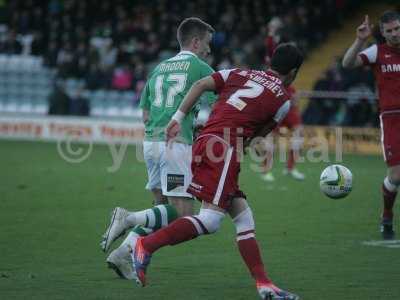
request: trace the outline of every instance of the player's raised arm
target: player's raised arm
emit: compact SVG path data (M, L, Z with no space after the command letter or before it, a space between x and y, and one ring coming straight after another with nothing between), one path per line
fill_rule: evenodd
M195 82L185 97L179 108L174 115L169 123L166 128L166 138L168 142L174 138L178 135L181 129L180 124L187 114L192 108L198 100L202 93L206 91L215 91L216 87L215 82L211 75L206 77Z
M202 93L206 91L215 91L216 87L215 82L212 76L208 76L195 82L184 99L179 108L177 112L180 112L186 115L192 108L198 100Z
M366 15L363 23L357 28L356 35L356 39L350 47L346 52L343 58L342 63L343 68L352 68L360 66L364 63L359 55L358 55L365 45L366 42L371 35L372 31L372 25L370 25L368 15Z

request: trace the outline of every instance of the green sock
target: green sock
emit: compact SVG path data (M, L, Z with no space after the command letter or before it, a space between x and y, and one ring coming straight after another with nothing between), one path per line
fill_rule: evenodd
M137 212L132 212L127 216L127 220L132 226L137 225L141 225L145 227L150 229L157 230L161 228L166 226L177 218L178 215L176 209L172 206L168 204L158 205L152 208Z
M146 216L146 222L144 226L152 229L155 231L161 228L166 226L177 218L177 213L176 209L172 206L168 204L164 205L158 205L152 208L148 214Z

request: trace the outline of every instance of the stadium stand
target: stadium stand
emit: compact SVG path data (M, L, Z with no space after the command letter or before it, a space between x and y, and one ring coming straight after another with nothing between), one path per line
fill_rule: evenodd
M25 1L12 0L0 6L0 111L42 113L49 111L49 96L58 89L71 101L78 95L88 102L90 116L136 116L139 96L148 72L160 60L174 53L178 47L175 37L176 26L183 17L198 16L210 22L217 29L213 41L213 52L208 62L217 69L241 66L258 68L265 63L266 45L264 39L270 19L277 16L285 26L281 29L282 40L295 40L307 53L325 40L328 33L340 25L345 17L344 12L358 6L363 1L348 1L328 0L316 2L286 0L282 1L166 1L100 1L97 10L90 9L95 4L94 0L80 1L73 0ZM85 112L71 112L70 107L55 113L70 114L85 114ZM332 124L343 124L332 120Z

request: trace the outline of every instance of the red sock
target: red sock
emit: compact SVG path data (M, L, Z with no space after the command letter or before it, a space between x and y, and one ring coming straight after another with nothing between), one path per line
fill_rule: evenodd
M398 192L392 192L387 189L383 183L382 187L383 201L383 213L382 217L388 219L392 219L393 217L393 208L395 201L397 193Z
M240 253L250 272L253 278L258 282L267 283L271 283L266 274L259 249L257 242L254 238L247 238L249 239L240 240L237 242Z
M160 229L152 234L151 234L143 238L143 246L148 252L152 253L164 246L169 245L173 245L196 238L199 234L191 221L185 218L179 218L164 228Z
M268 169L268 159L266 158L261 162L261 166L266 173Z
M293 150L289 150L287 164L287 168L288 170L292 170L294 168L295 162L295 155Z
M261 163L260 166L261 164L262 171L266 173L270 171L272 169L273 163L273 158L274 160L273 154L275 153L268 151L270 150L266 150L265 157Z

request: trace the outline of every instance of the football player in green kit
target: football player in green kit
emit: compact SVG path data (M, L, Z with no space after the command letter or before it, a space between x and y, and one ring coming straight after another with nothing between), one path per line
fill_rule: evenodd
M151 190L154 195L156 206L142 211L131 212L123 208L118 207L113 210L110 223L103 237L101 245L103 251L107 252L114 241L125 234L127 230L133 228L120 246L110 253L106 260L109 267L113 269L121 278L134 279L134 275L131 258L128 252L139 236L144 236L166 226L178 217L193 214L193 196L185 191L192 180L191 166L194 123L199 110L199 106L193 108L182 123L182 131L176 142L166 146L165 128L179 107L185 95L196 81L212 74L214 70L204 60L210 52L210 44L214 30L211 26L198 18L191 17L182 21L177 30L177 37L180 47L180 52L174 56L159 63L150 75L141 96L140 107L143 112L143 121L145 125L145 137L143 145L144 154L148 175L148 182L145 189ZM210 106L217 99L212 92L204 95Z

